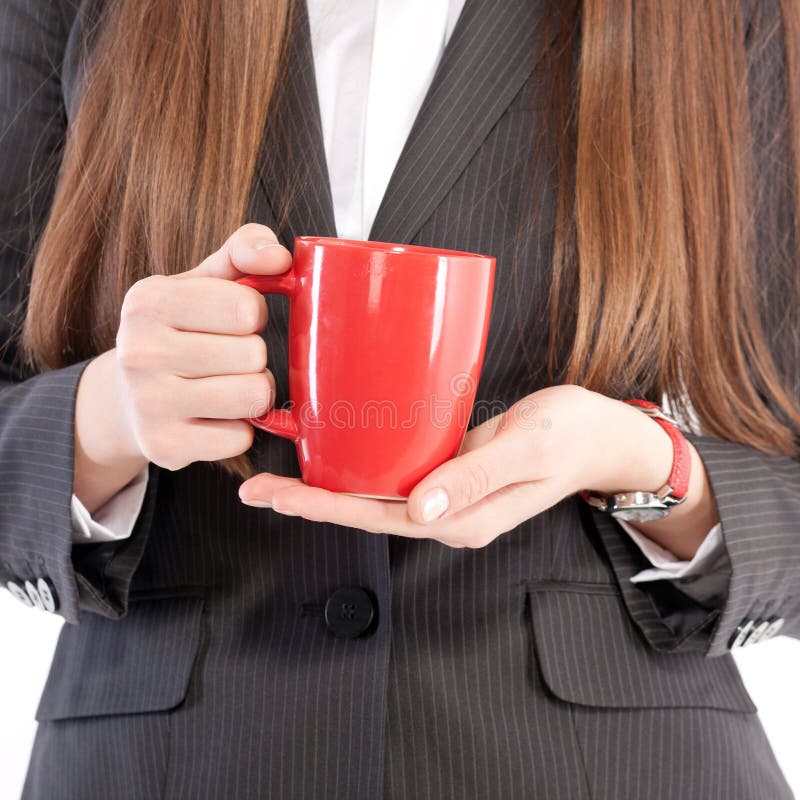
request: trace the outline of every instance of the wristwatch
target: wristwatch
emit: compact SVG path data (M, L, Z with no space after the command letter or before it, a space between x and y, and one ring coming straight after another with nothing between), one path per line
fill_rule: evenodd
M648 522L658 520L668 515L673 507L685 501L688 491L691 463L691 459L688 441L678 427L676 421L667 415L657 404L642 399L630 399L623 402L636 406L655 420L669 434L673 447L673 459L671 471L666 484L656 492L637 490L631 490L609 495L581 490L579 494L590 505L619 519L631 522Z

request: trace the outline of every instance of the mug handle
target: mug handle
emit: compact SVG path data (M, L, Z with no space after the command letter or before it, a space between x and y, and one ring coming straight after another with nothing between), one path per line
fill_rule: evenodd
M253 288L263 294L281 294L291 297L296 287L296 276L292 265L286 272L275 275L249 275L239 278L236 282ZM261 416L247 419L253 426L268 432L296 442L299 436L297 424L290 410L282 409L272 409Z

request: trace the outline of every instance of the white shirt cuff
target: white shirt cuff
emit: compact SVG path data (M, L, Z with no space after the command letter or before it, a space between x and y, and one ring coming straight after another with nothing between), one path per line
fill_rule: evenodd
M80 543L121 540L130 537L144 501L148 480L148 468L144 467L129 483L113 496L92 516L75 494L71 497L72 543Z
M722 535L722 525L718 523L712 527L690 561L681 560L671 552L662 547L630 524L619 519L620 524L653 566L640 572L630 578L633 583L667 579L671 580L696 575L707 575L714 572L725 563L727 556Z

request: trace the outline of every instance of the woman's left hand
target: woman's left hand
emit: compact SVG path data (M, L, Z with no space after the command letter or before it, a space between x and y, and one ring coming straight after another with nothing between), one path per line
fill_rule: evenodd
M673 461L670 438L656 422L635 407L574 385L560 385L537 391L467 433L459 455L434 470L413 489L406 503L355 497L305 485L301 480L261 473L241 485L239 496L248 505L271 507L279 513L361 529L370 532L434 539L451 546L479 548L582 488L607 493L635 488L655 491L665 484Z

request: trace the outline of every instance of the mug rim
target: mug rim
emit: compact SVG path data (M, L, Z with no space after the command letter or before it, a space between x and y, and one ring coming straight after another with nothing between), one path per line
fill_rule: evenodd
M333 237L307 236L297 236L294 241L309 244L320 244L333 247L347 246L352 249L358 249L382 252L393 255L435 255L453 258L458 257L493 261L495 257L464 251L460 251L427 246L402 244L368 240L356 240Z

